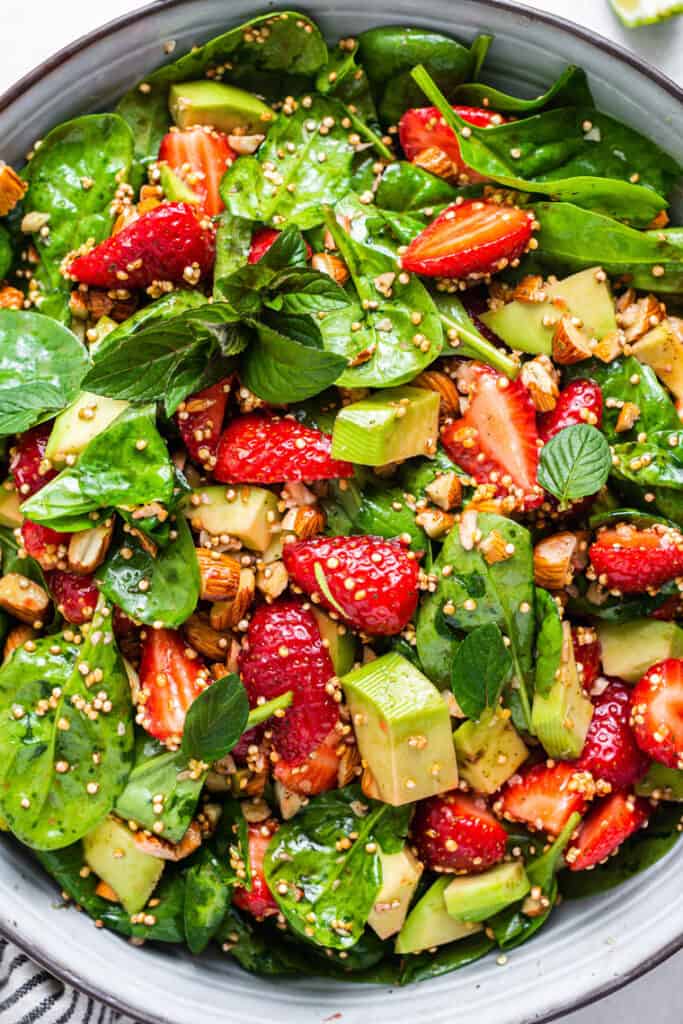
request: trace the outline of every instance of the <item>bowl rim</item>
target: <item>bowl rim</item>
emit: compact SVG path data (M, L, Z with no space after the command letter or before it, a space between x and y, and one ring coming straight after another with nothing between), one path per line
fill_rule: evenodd
M472 0L482 9L495 8L519 15L579 39L594 49L607 54L653 80L676 101L683 104L683 88L663 72L627 48L564 17L509 0ZM178 7L189 6L192 0L153 0L139 8L108 21L64 46L23 76L0 96L0 114L8 110L21 96L53 71L110 34L141 22L152 15ZM139 1011L125 1000L93 984L84 984L76 972L58 963L46 952L23 940L11 925L0 925L0 937L11 941L34 961L60 980L120 1013L134 1016L140 1024L167 1024L167 1018L146 1013L141 1017ZM534 1019L534 1024L546 1024L566 1014L593 1004L643 976L683 949L683 928L680 935L660 948L633 968L618 977L592 987L576 999L570 999L542 1016Z

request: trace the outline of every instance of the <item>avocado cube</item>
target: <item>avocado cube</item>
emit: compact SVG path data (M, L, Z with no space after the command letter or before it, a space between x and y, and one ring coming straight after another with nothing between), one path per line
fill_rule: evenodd
M410 903L423 871L423 866L407 846L396 854L380 853L382 872L382 886L368 919L368 923L380 938L384 940L400 931L406 918Z
M673 802L683 802L683 771L674 769L657 762L653 762L644 778L636 784L635 789L638 795L646 797L654 796L658 799Z
M89 392L83 392L72 405L67 408L56 417L45 450L45 457L57 465L64 463L67 457L81 454L92 440L109 426L128 406L130 402L96 395Z
M658 377L679 400L683 399L683 341L674 331L669 320L664 320L647 333L632 346L632 354L641 362L651 367Z
M228 134L240 129L246 133L264 130L265 126L274 119L274 111L255 95L232 85L206 80L171 84L169 91L169 110L176 125L182 129L197 125L206 125Z
M386 389L342 408L336 416L333 430L332 457L365 465L377 466L400 461L419 455L432 455L436 450L440 398L436 392L407 386Z
M601 623L598 627L598 633L601 645L603 670L605 675L618 677L630 683L636 683L653 664L665 659L683 657L683 629L671 620L667 622L644 618L622 623Z
M20 507L20 494L9 479L0 488L0 525L14 529L21 526L23 519Z
M347 674L341 681L350 708L360 752L375 781L380 800L396 806L419 800L454 788L459 780L448 709L439 691L415 666L398 654L391 652Z
M568 622L562 622L563 638L561 657L555 681L547 694L535 693L532 707L532 728L550 758L575 759L581 755L593 713L593 706L581 683L575 659L570 626Z
M210 486L195 490L185 507L185 512L194 530L203 530L215 536L226 535L237 537L247 548L263 552L268 548L279 527L281 519L276 495L267 489L245 485L232 487Z
M459 774L477 793L492 794L498 791L528 757L528 750L511 721L509 715L501 708L488 708L477 721L467 720L455 731L454 738Z
M160 179L160 183L165 196L169 200L175 202L185 202L193 205L197 205L201 204L201 197L191 189L189 185L165 163L161 163L159 167Z
M467 937L481 930L482 924L457 920L450 916L446 908L444 894L451 881L449 875L438 879L418 902L408 916L400 932L395 945L395 953L400 954L418 953L431 948Z
M315 618L322 637L323 644L327 649L331 659L336 676L342 676L350 671L355 660L356 644L356 639L353 633L342 623L333 621L328 615L316 606L312 606L311 610Z
M130 830L125 824L110 816L83 838L83 849L85 862L95 873L115 891L127 913L136 914L146 905L164 870L164 861L140 850L136 843Z
M521 861L501 864L479 874L457 877L452 880L445 890L444 897L447 912L458 921L483 922L511 904L524 898L531 888L525 869Z

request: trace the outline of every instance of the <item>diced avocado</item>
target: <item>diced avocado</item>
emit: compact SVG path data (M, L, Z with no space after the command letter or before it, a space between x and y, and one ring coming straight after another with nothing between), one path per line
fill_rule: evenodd
M201 199L199 195L191 189L189 185L165 163L159 164L160 179L160 183L166 198L172 201L185 202L196 205L201 204Z
M500 864L480 874L455 877L445 889L444 896L447 912L455 919L465 922L483 922L516 901L523 899L530 889L530 882L521 861Z
M636 683L653 664L665 659L683 657L683 629L671 620L666 622L642 618L623 623L602 623L597 627L602 650L602 662L604 674L608 676L616 676L630 683Z
M382 886L367 921L381 939L386 939L400 931L404 923L411 900L424 868L407 846L401 851L394 854L380 853L382 872Z
M19 493L10 481L6 481L0 488L0 525L14 529L21 526L23 518L20 508L20 497Z
M419 800L454 788L459 780L448 709L439 691L415 666L398 654L391 652L349 673L341 680L350 708L360 752L374 778L380 799L395 806Z
M436 449L440 397L436 392L407 386L383 390L341 409L336 417L333 430L332 457L371 466L377 466L400 461L414 456L432 454Z
M95 437L109 426L128 406L129 402L96 395L89 392L83 392L74 403L59 414L55 420L45 451L46 458L58 465L64 462L68 456L80 454Z
M669 320L664 320L647 333L632 346L632 354L641 362L651 367L659 378L669 389L677 399L683 399L683 341L674 331Z
M274 119L273 110L255 95L232 85L205 80L172 84L169 91L169 110L176 125L182 129L195 125L208 125L221 132L232 133L238 128L247 132L262 131L266 125Z
M637 795L649 797L656 795L658 799L674 802L683 802L683 771L674 769L657 762L653 762L644 778L635 787Z
M162 874L165 862L161 859L142 852L135 842L130 829L115 818L109 817L83 838L84 857L87 865L115 891L127 913L132 914L139 912L147 903Z
M451 881L449 876L438 878L410 912L400 932L395 945L395 953L400 954L416 953L469 936L482 929L482 925L471 922L458 921L449 915L446 909L444 894Z
M213 535L223 534L237 537L248 548L259 551L266 551L281 520L276 494L263 488L251 486L210 486L195 490L185 511L194 529L202 529Z
M606 280L599 280L598 272L600 268L595 267L587 269L546 287L548 301L538 303L514 301L494 310L481 315L481 320L511 348L530 353L551 353L553 336L557 321L564 316L578 317L584 324L584 332L591 338L601 339L617 329L614 303Z
M561 657L556 679L548 693L544 695L537 692L534 697L532 709L532 728L550 758L573 759L580 757L593 714L593 705L583 689L579 676L575 659L570 626L568 622L562 622L563 640Z
M356 643L354 634L343 624L332 620L327 614L313 605L311 609L317 622L323 640L323 644L328 649L336 676L342 676L349 672L353 665L355 657Z
M478 721L467 720L455 731L454 738L459 774L477 793L493 794L513 775L528 756L528 750L511 721L509 715L501 708L490 708L483 713Z

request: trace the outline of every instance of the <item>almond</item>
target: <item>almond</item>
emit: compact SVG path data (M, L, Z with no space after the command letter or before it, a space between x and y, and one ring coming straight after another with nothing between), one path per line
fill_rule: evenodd
M370 799L381 799L381 795L374 776L368 767L365 767L361 777L361 788L364 795Z
M9 631L5 639L3 651L4 664L8 661L14 651L36 636L36 632L31 626L22 624L14 627Z
M347 267L343 260L336 256L326 253L317 253L313 255L311 262L313 269L330 277L339 285L344 285L348 280L350 275Z
M527 388L536 410L540 412L549 412L555 408L559 394L559 375L548 356L540 356L525 363L522 367L520 374L521 380Z
M360 754L358 748L355 744L349 745L344 743L339 759L337 778L338 787L342 788L354 781L360 772L361 762Z
M419 152L413 159L412 163L434 175L448 181L458 181L459 172L457 168L445 152L438 147L428 147Z
M276 780L274 785L275 793L282 819L286 821L294 817L308 802L308 798L289 789L280 782Z
M103 563L112 539L113 530L111 526L100 526L73 534L69 542L67 557L69 570L77 574L90 575Z
M552 342L553 358L555 362L561 365L570 365L581 361L590 358L592 354L592 350L588 336L571 318L564 316L559 322L556 327Z
M270 807L260 795L251 799L243 801L240 806L245 819L251 824L259 824L269 819L272 813Z
M120 900L117 894L111 886L102 880L100 880L95 889L95 895L112 903L120 903Z
M528 303L541 303L546 301L548 297L547 292L544 287L544 279L539 275L527 275L516 286L513 293L513 299L517 301Z
M436 506L445 511L449 511L460 506L462 501L462 481L456 472L442 472L429 484L425 488L425 494Z
M445 373L438 370L425 370L411 382L412 386L438 393L440 397L440 411L443 416L458 416L460 412L460 403L456 383Z
M261 591L268 601L274 600L284 592L287 587L289 580L287 571L283 562L279 560L270 563L257 571L256 582L257 588Z
M666 315L666 306L657 298L651 294L631 303L626 308L620 311L617 317L618 326L624 331L625 338L628 344L636 341L663 320Z
M44 619L45 614L50 604L50 599L46 589L19 573L9 573L0 579L0 607L7 611L24 623L33 624Z
M214 602L209 613L211 626L219 632L238 627L239 623L243 620L253 601L255 594L255 575L252 569L241 569L237 591L232 600Z
M202 829L196 820L191 822L185 834L180 842L175 844L150 833L144 829L132 833L133 838L140 851L163 860L176 862L184 859L198 849L202 842Z
M578 546L577 536L573 532L565 531L543 539L534 547L534 575L536 584L549 590L559 590L565 587L571 580L573 576L573 559Z
M416 515L415 520L416 524L422 527L427 535L432 539L437 539L445 535L453 527L455 519L453 515L438 508L429 508L421 511Z
M325 514L321 508L317 506L302 506L289 509L282 521L282 531L295 533L298 539L303 540L310 539L323 531L326 524Z
M593 350L593 355L605 363L609 363L618 357L623 354L623 344L624 340L622 332L618 330L605 335L598 343Z
M250 155L256 152L256 151L264 140L265 136L261 134L240 135L232 134L228 136L228 143L231 149L239 155Z
M24 295L20 290L9 285L0 287L0 309L10 309L19 310L23 309L25 299Z
M0 216L5 216L11 211L24 196L28 188L27 183L23 181L10 165L0 161Z
M186 621L183 626L184 633L189 644L202 655L211 660L221 663L222 670L221 675L225 674L225 661L231 646L232 638L230 632L218 631L211 626L208 613L202 612L194 612Z
M511 558L514 553L514 546L510 545L511 551L508 547L508 543L504 537L496 530L492 530L479 544L479 548L487 564L492 565Z
M199 547L196 551L201 583L200 598L207 601L231 601L236 595L239 585L241 569L239 562L228 555L207 548Z
M629 402L625 402L621 408L615 427L615 432L628 432L635 424L640 416L640 409L635 403Z

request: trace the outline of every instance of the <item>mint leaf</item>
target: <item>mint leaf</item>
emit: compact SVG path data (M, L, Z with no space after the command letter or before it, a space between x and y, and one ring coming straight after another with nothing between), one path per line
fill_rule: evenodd
M562 430L543 446L541 451L537 482L546 490L565 504L569 501L597 493L607 480L612 463L609 445L603 434L593 426L586 424L576 424Z
M513 665L511 654L504 642L502 633L497 624L491 622L478 627L468 634L456 650L452 663L451 686L459 705L468 717L478 719L486 708L495 706L512 671Z

